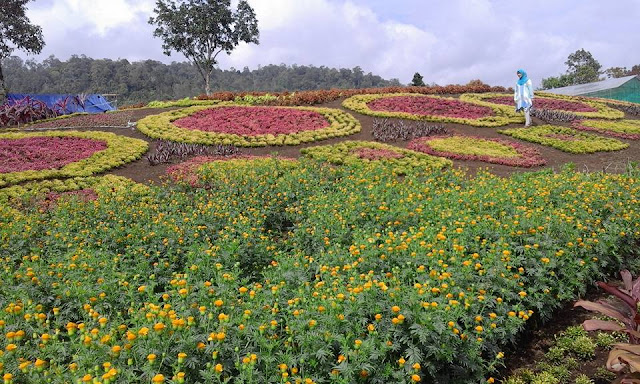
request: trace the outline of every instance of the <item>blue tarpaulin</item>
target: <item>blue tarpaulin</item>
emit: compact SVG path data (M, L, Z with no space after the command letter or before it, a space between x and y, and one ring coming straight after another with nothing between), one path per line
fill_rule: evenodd
M80 95L64 94L23 94L9 93L7 96L7 103L10 105L20 101L28 97L34 100L43 101L50 109L59 110L63 106L66 113L86 112L89 113L100 113L116 109L101 95L97 94Z

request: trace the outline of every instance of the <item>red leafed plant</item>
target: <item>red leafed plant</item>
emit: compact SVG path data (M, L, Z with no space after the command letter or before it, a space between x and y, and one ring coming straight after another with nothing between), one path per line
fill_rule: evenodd
M488 107L475 105L457 100L450 99L420 96L398 96L394 97L387 97L374 100L366 104L370 109L378 111L399 112L422 115L430 115L460 118L476 119L494 115L493 110Z
M357 148L354 152L360 159L373 160L377 160L393 158L402 158L405 156L401 153L395 152L391 150L375 148Z
M618 321L591 319L583 322L583 326L586 331L600 330L605 331L619 331L627 333L630 342L615 344L608 357L607 368L611 371L624 374L627 368L632 372L640 372L640 334L640 315L637 310L640 302L640 277L634 281L628 269L620 272L623 282L623 287L618 287L602 282L597 283L600 288L617 298L614 302L610 302L602 300L595 302L580 300L573 305L582 307L588 310L598 312ZM632 379L623 379L622 383L640 382Z
M297 132L323 129L330 125L323 115L313 111L285 108L263 107L218 107L200 111L190 116L173 121L175 125L187 129L249 136L265 134L288 134Z

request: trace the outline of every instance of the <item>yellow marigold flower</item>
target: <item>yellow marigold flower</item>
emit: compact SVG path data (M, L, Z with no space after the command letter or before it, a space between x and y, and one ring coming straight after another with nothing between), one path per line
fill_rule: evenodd
M143 327L138 331L138 335L143 336L147 336L149 331L149 328L145 327Z
M215 337L216 337L217 342L218 341L223 341L225 339L226 335L224 332L218 332Z
M317 321L313 319L311 319L308 324L309 324L309 327L313 327L317 325Z
M6 350L7 352L11 352L17 349L18 348L16 344L11 343L6 346Z
M89 374L86 374L84 377L83 375L82 382L88 382L92 381L93 377Z
M382 315L378 313L379 314L377 314L374 316L377 321L381 320L382 316Z
M152 382L155 383L163 383L165 381L165 377L161 374L157 374L152 378Z
M421 381L421 377L419 375L415 374L414 373L411 377L412 381L415 382L419 382Z
M214 370L215 368L215 372L220 373L223 371L223 367L222 364L216 364Z
M513 317L517 316L515 315L517 314L513 311L509 311L511 312L508 312L508 316Z
M146 286L144 285L140 285L142 286L139 286L137 290L139 291L137 292L145 292L146 288Z
M522 298L523 297L527 296L527 293L523 291L519 292L519 294Z
M150 362L154 362L155 361L157 357L156 354L155 354L152 353L147 356L147 360Z
M218 299L214 301L214 305L217 307L219 307L223 306L224 302L223 300L219 299Z
M153 327L154 331L159 332L163 330L166 327L164 323L160 322L155 324L154 325Z
M122 346L116 345L111 348L112 353L117 355L118 354L120 353L122 348L120 347Z
M46 365L46 361L41 359L37 358L34 364L36 367L40 368L45 366Z
M476 326L475 329L477 332L483 332L483 330L484 330L482 326Z
M14 376L10 373L6 373L3 375L3 379L5 383L8 383L12 381L13 377Z
M402 357L398 360L398 364L401 366L403 366L405 364L406 360Z
M416 370L417 370L421 369L421 365L418 363L416 363L412 365L412 368Z
M392 312L397 313L401 310L399 306L394 306L391 308Z
M279 366L278 366L281 371L283 371L283 372L287 370L288 366L286 364L282 363L283 364L279 364Z
M373 332L375 329L375 325L371 324L369 324L367 328L369 330L367 331Z

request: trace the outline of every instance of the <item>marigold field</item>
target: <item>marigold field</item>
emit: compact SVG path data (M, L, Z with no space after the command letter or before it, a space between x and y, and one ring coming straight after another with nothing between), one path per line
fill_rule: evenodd
M142 186L124 182L94 186L96 200L66 196L46 210L26 194L0 207L0 369L5 382L22 383L379 383L491 383L509 345L528 322L548 318L561 303L574 298L598 278L618 270L640 250L640 173L636 170L618 174L539 171L501 178L482 171L473 177L459 170L416 167L399 177L381 161L357 162L336 166L311 160L239 159L202 164L197 170L197 184L191 180L163 186Z

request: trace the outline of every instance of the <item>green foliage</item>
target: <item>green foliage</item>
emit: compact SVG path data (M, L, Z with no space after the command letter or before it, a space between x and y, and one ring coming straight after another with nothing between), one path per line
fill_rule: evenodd
M549 361L557 363L562 361L565 357L566 353L566 349L560 346L554 346L549 349L549 350L545 355L545 359L549 360Z
M546 319L562 302L573 298L618 263L624 254L636 258L638 236L640 180L637 176L588 173L530 173L504 178L481 172L472 177L458 170L435 170L398 177L373 161L365 165L337 167L307 160L284 162L260 160L202 166L199 172L205 182L202 189L185 185L108 189L92 204L63 203L50 212L18 212L0 204L0 299L4 373L13 373L15 382L44 382L47 378L74 383L86 375L103 375L102 363L110 363L117 372L113 382L147 382L158 373L170 378L183 371L185 382L281 383L284 369L292 381L360 383L365 370L371 383L409 383L417 370L425 383L476 383L484 380L502 361L498 352L512 342L533 314ZM33 363L37 357L47 363L41 372ZM17 348L7 353L7 333ZM20 368L21 358L33 362L24 372ZM540 375L539 382L553 382L549 376ZM152 353L158 358L151 364L147 356ZM19 329L29 336L15 338Z
M552 147L565 152L581 154L584 153L592 153L606 151L618 151L626 148L630 145L618 140L585 133L574 129L560 126L544 125L531 127L523 128L515 128L503 130L498 130L499 133L511 136L519 139Z
M596 346L608 349L610 349L612 345L618 342L623 341L620 338L615 335L611 333L603 332L597 332L595 340Z
M582 359L586 359L593 356L595 352L596 344L588 335L582 326L573 326L568 328L560 334L556 341L557 348L558 347L573 354Z
M580 375L576 377L574 383L577 384L594 384L594 381L590 379L587 375L583 374L580 374Z
M201 93L201 83L197 69L187 62L175 62L167 64L152 60L132 62L125 60L96 59L75 55L63 62L52 56L40 62L32 60L24 61L15 55L2 61L9 89L22 93L118 93L118 105L122 105L159 100L174 100L194 97ZM370 73L360 76L354 69L288 65L267 65L250 71L247 67L243 70L215 68L211 77L216 81L211 85L213 91L231 91L235 92L260 90L271 92L329 89L342 89L399 86L398 80L389 81Z
M618 376L614 373L609 371L604 367L598 367L594 373L594 377L593 378L598 381L609 382L611 382Z
M182 107L199 106L210 105L214 105L219 103L219 101L213 100L200 100L188 98L178 100L174 101L152 101L147 104L146 107L151 108L161 108Z
M410 85L413 86L425 86L425 84L423 80L423 76L419 74L421 73L416 72L413 77L412 81Z
M542 80L542 89L548 89L588 83L598 81L600 76L602 67L600 63L594 58L590 52L583 49L581 49L569 55L565 63L567 66L567 73L556 77L550 77Z
M552 372L548 371L544 371L536 375L532 381L531 380L531 384L560 384L561 382L560 378L556 377Z
M155 17L149 18L149 24L157 26L153 36L162 38L164 53L169 56L172 51L180 52L192 62L197 69L205 83L205 94L211 94L210 80L214 67L217 63L217 56L222 52L229 54L242 42L258 44L258 23L253 9L246 0L240 0L235 10L231 9L231 0L208 1L204 0L189 0L188 2L172 0L156 0Z
M26 52L35 54L40 53L44 45L44 41L41 27L32 24L26 14L26 5L32 0L3 0L0 4L0 105L3 104L6 94L6 87L4 79L2 64L2 60L10 55L15 48Z

